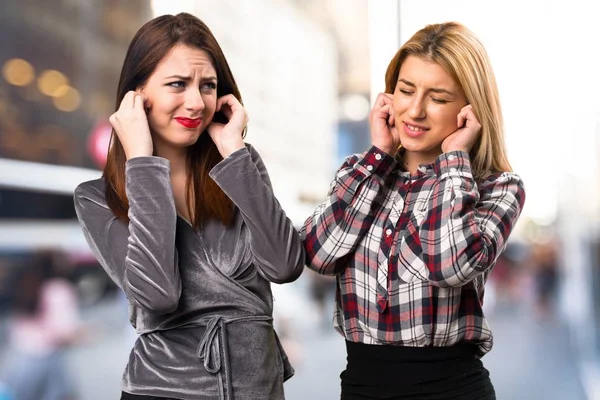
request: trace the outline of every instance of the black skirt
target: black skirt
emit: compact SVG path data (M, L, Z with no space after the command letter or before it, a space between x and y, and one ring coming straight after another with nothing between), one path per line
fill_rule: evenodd
M417 400L496 400L495 391L489 377L489 373L478 357L474 345L465 343L449 347L414 347L379 345L369 345L346 341L347 355L347 368L341 375L341 400L369 400L373 399L402 400L406 399Z

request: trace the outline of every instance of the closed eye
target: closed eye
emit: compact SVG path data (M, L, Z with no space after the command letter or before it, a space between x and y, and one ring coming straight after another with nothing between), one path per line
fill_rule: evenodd
M447 100L437 98L433 98L433 97L431 98L434 103L441 104L446 104L450 102Z

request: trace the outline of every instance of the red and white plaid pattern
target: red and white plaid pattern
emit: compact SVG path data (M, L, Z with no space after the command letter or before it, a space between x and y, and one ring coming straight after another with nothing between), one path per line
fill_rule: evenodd
M458 151L441 154L432 165L421 165L416 176L402 170L398 161L374 146L366 153L349 157L338 171L326 199L306 221L301 233L305 245L309 267L322 274L337 275L336 310L334 316L334 326L347 340L371 344L391 344L409 346L449 346L461 341L471 341L478 344L482 355L492 348L492 334L482 311L484 284L519 216L526 198L521 178L512 173L498 173L477 184L473 177L468 153Z

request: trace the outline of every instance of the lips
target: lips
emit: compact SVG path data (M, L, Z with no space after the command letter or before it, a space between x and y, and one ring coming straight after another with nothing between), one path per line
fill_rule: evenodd
M411 124L404 122L404 130L407 135L411 137L418 137L422 135L428 131L429 129L427 128Z
M196 118L194 119L182 117L176 117L175 120L183 126L191 129L196 128L201 125L202 119L200 118Z

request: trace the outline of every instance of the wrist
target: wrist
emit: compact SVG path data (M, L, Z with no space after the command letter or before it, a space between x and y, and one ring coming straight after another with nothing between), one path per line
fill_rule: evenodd
M146 157L151 156L153 155L152 151L142 151L136 150L138 151L131 151L129 152L125 151L127 160L138 157Z
M371 144L376 147L380 150L384 152L393 157L395 157L397 150L397 148L392 146L387 146L379 144L378 145L375 141Z
M463 147L453 146L441 150L445 153L449 153L455 151L460 151L464 152L469 153L470 149L465 148Z
M227 145L222 147L221 151L221 155L225 158L229 157L230 155L239 150L244 148L245 146L243 141L233 144Z

